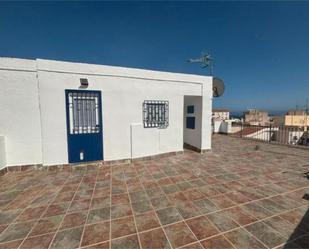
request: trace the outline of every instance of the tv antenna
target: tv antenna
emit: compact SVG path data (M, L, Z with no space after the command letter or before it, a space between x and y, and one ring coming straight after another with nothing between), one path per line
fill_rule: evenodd
M209 68L209 72L212 77L213 73L213 66L214 58L207 52L202 52L202 54L200 58L193 59L189 59L188 62L191 63L200 63L202 64L202 68L206 68L207 67Z

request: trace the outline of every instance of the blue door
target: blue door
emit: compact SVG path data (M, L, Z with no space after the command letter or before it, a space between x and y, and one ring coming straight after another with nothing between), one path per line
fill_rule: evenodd
M68 153L69 163L103 160L103 145L102 122L101 97L101 91L75 90L65 90L66 104L67 135L68 147Z

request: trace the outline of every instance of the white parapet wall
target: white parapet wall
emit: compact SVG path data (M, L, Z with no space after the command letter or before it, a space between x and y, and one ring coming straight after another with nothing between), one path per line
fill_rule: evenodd
M0 58L0 134L5 136L6 158L6 165L10 166L36 164L42 163L42 149L41 130L39 106L38 86L36 66L36 60L29 60L6 58Z

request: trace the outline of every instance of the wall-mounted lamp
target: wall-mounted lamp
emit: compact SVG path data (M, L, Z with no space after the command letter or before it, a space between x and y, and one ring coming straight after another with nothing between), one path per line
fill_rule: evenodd
M89 84L88 81L88 79L86 78L80 78L80 88L87 88Z

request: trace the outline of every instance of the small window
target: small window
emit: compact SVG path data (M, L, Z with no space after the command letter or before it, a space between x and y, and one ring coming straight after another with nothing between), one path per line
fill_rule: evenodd
M69 119L70 123L69 126L70 130L70 134L79 134L100 133L100 128L99 107L98 109L99 101L99 97L97 93L79 92L72 92L68 94L69 114Z
M144 128L156 128L154 127L162 128L166 128L168 125L168 101L167 101L146 100L143 104L143 118Z
M193 114L194 112L194 105L189 105L191 106L187 106L187 114Z
M186 128L191 129L195 129L195 117L187 117L186 120Z

